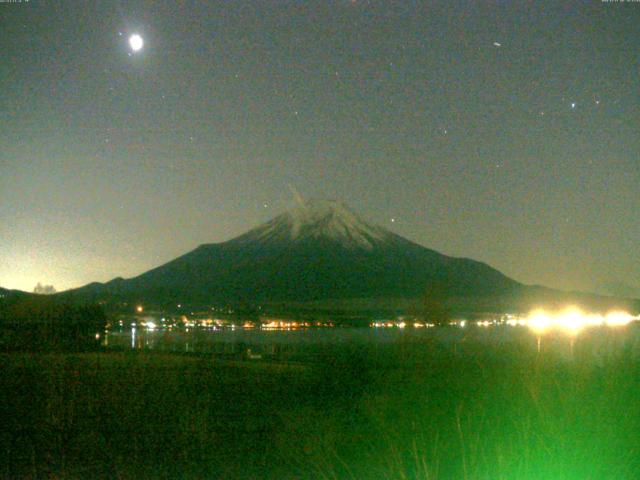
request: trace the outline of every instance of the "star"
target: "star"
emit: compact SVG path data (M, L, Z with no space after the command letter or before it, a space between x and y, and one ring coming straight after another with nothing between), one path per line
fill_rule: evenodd
M571 108L574 109L576 108L576 103L574 102L571 103Z
M493 42L493 45L496 47L500 47L502 46L501 43L497 42Z

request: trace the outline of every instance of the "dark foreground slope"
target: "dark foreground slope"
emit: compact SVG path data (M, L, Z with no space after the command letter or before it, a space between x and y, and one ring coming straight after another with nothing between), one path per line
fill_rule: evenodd
M18 290L13 290L2 288L0 286L0 302L14 300L18 298L25 298L32 297L33 294L25 292Z

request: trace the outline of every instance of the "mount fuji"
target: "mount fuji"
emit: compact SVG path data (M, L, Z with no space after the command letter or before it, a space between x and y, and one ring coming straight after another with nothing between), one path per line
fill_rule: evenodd
M526 298L555 297L554 290L525 286L483 263L471 259L450 257L412 242L381 227L369 224L340 202L323 200L305 201L299 199L297 206L240 236L225 242L201 245L192 251L165 264L130 279L118 278L104 284L94 283L61 294L86 300L110 302L141 302L163 306L179 303L197 305L226 304L264 305L277 304L286 309L288 305L321 305L329 303L397 304L399 300L418 299L435 292L443 299L463 310L492 311L527 302Z

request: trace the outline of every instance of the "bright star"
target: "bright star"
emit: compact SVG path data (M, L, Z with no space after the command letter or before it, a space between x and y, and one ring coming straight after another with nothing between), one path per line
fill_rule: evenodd
M574 102L571 103L571 108L574 109L575 109L576 105L576 103Z
M142 37L138 34L134 34L129 37L129 43L132 50L132 51L136 52L142 49L142 48L144 44Z

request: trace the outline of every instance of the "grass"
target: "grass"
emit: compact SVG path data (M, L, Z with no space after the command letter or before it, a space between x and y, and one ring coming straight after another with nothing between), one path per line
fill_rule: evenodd
M314 362L303 366L258 362L221 362L205 356L156 354L148 352L81 354L8 354L0 356L0 477L9 478L241 478L550 480L636 479L640 466L640 367L631 334L609 333L578 341L573 355L559 354L551 345L539 355L532 344L507 343L488 346L469 339L453 347L433 342L399 342L389 345L329 345L314 353Z

